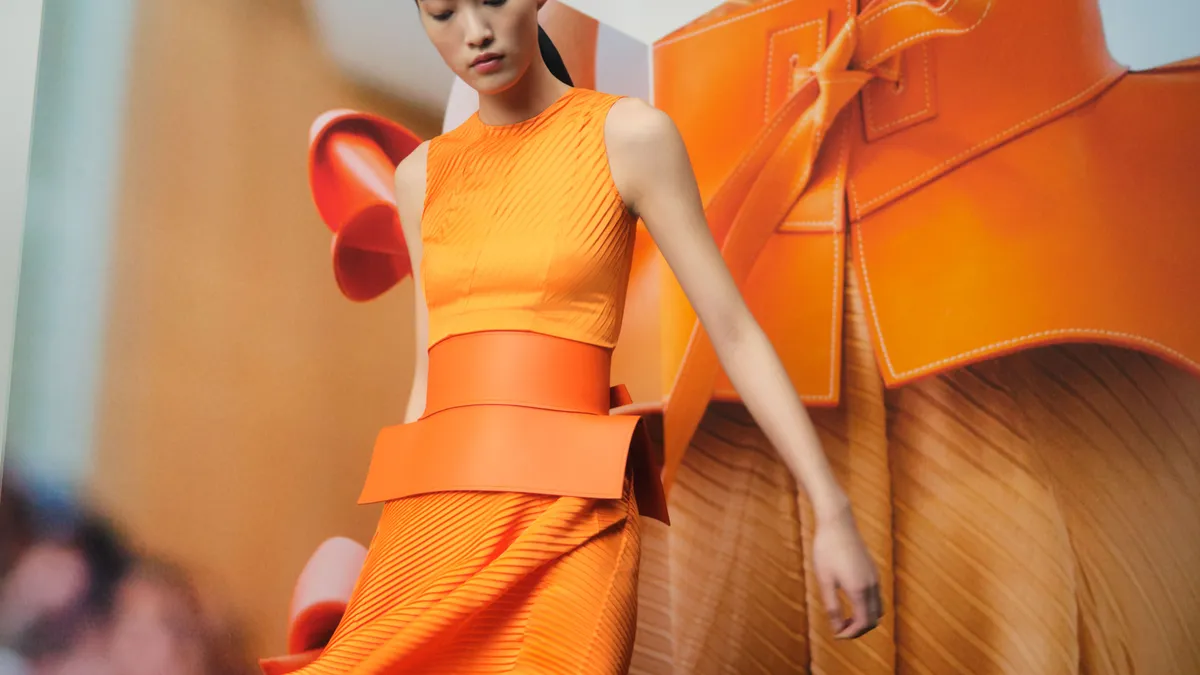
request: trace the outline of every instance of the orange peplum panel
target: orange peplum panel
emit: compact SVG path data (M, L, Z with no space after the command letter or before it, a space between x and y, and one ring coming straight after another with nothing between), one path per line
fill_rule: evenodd
M426 411L418 421L386 428L379 434L360 500L364 504L441 491L515 492L619 500L627 473L633 478L641 514L668 522L658 469L637 416L609 414L610 408L627 402L622 388L609 388L610 350L580 342L528 332L489 331L449 337L429 350L429 379Z

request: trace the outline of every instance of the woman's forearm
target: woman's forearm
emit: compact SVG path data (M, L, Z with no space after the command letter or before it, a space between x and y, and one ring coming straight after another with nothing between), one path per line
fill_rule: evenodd
M428 384L428 356L420 353L417 357L412 380L412 386L404 417L404 423L410 423L420 418L425 409Z
M848 508L849 501L833 474L809 415L793 386L775 350L757 322L748 320L745 327L723 344L714 343L721 363L747 409L773 445L809 499L818 521L836 518Z
M418 276L414 274L414 369L411 390L404 421L410 423L419 419L425 410L427 399L429 361L428 348L429 343L428 310L423 291Z

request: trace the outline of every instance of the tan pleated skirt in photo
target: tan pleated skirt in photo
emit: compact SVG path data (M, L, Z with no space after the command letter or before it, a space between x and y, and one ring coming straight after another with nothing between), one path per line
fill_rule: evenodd
M1200 381L1152 357L1113 347L1083 345L1036 349L885 391L870 347L858 289L850 277L846 307L844 394L838 409L811 411L825 447L854 505L857 520L881 571L887 613L880 628L859 641L832 640L808 563L813 521L794 497L795 482L741 405L713 404L699 428L670 496L672 527L644 523L638 634L631 673L638 675L779 674L1108 674L1185 675L1200 673L1200 436Z

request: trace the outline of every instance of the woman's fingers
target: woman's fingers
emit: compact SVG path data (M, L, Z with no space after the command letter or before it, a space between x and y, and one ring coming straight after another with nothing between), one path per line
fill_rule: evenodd
M878 594L878 586L874 584L849 594L853 611L853 619L835 636L840 639L855 639L865 634L876 627L879 621L881 604Z
M869 603L867 595L869 591L865 588L848 594L853 612L852 621L836 636L840 639L854 639L865 633L871 626Z
M837 586L835 582L830 579L819 579L819 581L823 602L830 625L832 631L836 634L843 630L847 626L848 621L843 614L837 591Z
M873 622L877 625L882 618L883 614L883 607L881 590L879 584L877 583L872 585L870 595L871 604L870 608L872 612Z

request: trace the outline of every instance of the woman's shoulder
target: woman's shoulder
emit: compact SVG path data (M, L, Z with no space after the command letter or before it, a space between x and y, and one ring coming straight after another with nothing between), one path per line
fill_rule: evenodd
M690 168L687 151L679 130L669 115L638 99L626 98L613 105L605 124L605 142L613 181L628 206L636 211L648 187L667 181L673 181Z
M637 98L624 97L614 102L608 114L605 124L605 136L610 152L644 153L646 150L671 144L678 138L679 132L674 122L668 114Z
M424 195L426 184L426 176L429 150L432 140L426 140L420 144L395 167L394 178L395 191L398 197L405 200L411 200Z

